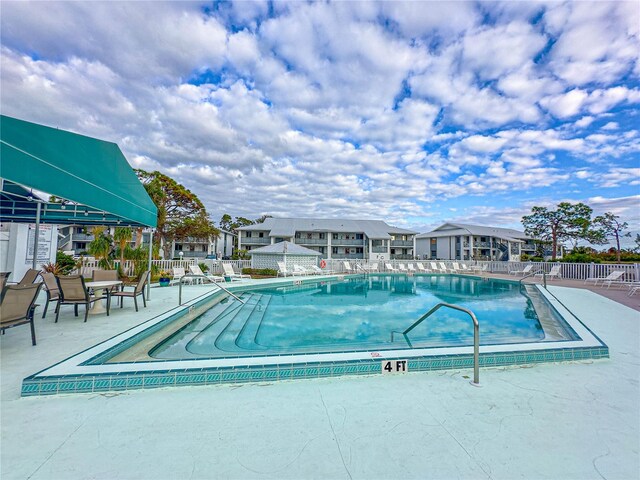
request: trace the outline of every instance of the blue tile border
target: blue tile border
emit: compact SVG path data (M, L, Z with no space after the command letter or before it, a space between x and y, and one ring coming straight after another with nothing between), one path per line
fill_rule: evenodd
M248 383L255 382L260 383L296 379L330 377L349 375L381 375L381 359L297 364L285 364L247 367L200 369L183 369L176 371L118 374L75 375L37 378L29 377L23 381L21 393L23 397L74 393L97 393L101 392L160 388L165 387ZM479 359L480 367L492 367L609 358L609 350L607 345L593 347L562 348L511 352L481 353ZM460 369L470 369L473 365L473 354L459 354L457 355L440 355L409 358L409 372ZM385 357L384 361L395 359Z

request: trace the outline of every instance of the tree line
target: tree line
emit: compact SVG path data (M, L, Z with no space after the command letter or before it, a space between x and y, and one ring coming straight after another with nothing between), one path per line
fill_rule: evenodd
M541 246L551 246L552 260L556 260L558 247L566 242L572 243L573 251L577 250L579 242L584 241L594 245L603 245L611 241L615 244L616 261L620 262L622 250L620 244L622 238L630 237L631 233L626 231L629 223L621 221L620 217L610 212L592 218L593 208L583 203L577 203L561 202L553 209L537 206L533 206L531 215L522 216L522 223L526 234L534 239ZM636 235L635 243L640 250L640 235Z

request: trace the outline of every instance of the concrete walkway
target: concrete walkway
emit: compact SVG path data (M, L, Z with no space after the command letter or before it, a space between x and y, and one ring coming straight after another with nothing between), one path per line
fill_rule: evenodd
M242 479L402 479L406 478L569 479L639 479L640 421L640 313L590 291L550 287L610 348L610 360L489 369L481 370L482 389L468 384L469 370L387 376L349 377L256 384L172 388L149 391L19 398L20 379L140 322L142 317L126 307L116 315L90 318L85 325L68 311L56 325L51 314L37 323L38 345L31 347L27 327L10 329L1 339L1 479L174 479L191 478ZM174 306L178 294L170 289L156 289L145 315ZM197 296L203 287L187 287L184 295Z

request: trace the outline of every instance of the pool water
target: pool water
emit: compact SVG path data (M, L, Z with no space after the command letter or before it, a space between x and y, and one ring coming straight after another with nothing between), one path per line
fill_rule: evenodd
M326 282L248 290L241 295L245 304L229 299L220 303L172 335L150 351L149 356L158 359L212 358L300 353L340 352L473 345L473 329L469 315L450 309L440 309L408 334L410 345L399 335L391 342L391 331L404 330L436 304L443 302L459 305L474 312L480 324L481 344L486 345L572 340L578 337L533 288L523 289L514 282L450 275L416 276L373 275Z

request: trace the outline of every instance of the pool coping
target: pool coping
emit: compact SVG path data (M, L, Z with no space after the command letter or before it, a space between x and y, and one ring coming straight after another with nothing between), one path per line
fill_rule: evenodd
M99 392L171 386L253 382L348 375L381 374L383 361L407 359L409 371L422 371L473 368L473 347L442 347L332 353L287 354L249 357L233 357L212 359L162 360L146 362L91 364L93 360L139 334L186 315L198 315L200 310L215 300L224 296L224 292L217 291L206 293L96 345L23 379L22 396ZM542 343L524 343L480 346L480 367L516 365L573 360L605 358L609 356L608 347L579 319L565 307L557 296L538 286L540 292L567 322L581 339ZM301 279L280 279L270 282L268 286L281 285L297 285L353 277L359 275L336 275ZM256 284L231 286L233 292L255 289Z

